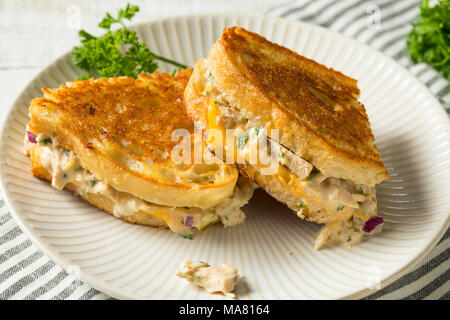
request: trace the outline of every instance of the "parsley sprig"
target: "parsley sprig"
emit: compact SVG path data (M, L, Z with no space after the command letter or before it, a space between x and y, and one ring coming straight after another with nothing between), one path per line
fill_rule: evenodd
M99 27L107 30L103 36L96 37L84 30L79 31L81 45L73 48L72 55L72 60L74 64L87 72L79 79L86 79L92 77L105 77L128 76L136 77L141 73L152 73L157 69L158 65L155 60L163 61L179 68L186 68L187 66L172 60L157 55L149 50L145 44L139 40L136 32L128 29L125 24L125 19L130 21L139 10L139 6L127 4L126 8L118 10L118 16L114 17L108 12L99 24ZM122 27L114 31L110 28L117 23Z
M415 62L422 62L432 66L445 78L450 82L450 0L442 0L437 4L432 7L429 6L429 0L422 0L420 7L420 14L418 20L413 23L413 27L407 38L407 42L406 46L409 57Z

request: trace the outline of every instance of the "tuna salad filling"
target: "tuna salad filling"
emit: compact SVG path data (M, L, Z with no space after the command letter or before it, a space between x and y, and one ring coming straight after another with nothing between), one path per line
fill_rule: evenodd
M184 278L191 282L193 284L204 288L208 293L221 293L232 298L236 298L234 291L239 278L238 270L233 266L226 264L219 266L214 266L204 262L184 261L181 266L181 270L177 271L177 276Z
M241 209L249 200L253 194L254 184L245 178L240 177L231 196L213 207L206 209L194 207L178 207L164 206L148 202L125 192L118 191L108 184L95 177L93 173L83 167L81 161L73 152L59 145L57 139L47 134L43 133L36 135L28 131L25 137L25 152L28 156L33 148L39 148L40 158L42 165L51 176L51 185L56 189L61 190L69 183L76 185L82 194L99 194L108 198L113 202L113 213L116 217L129 216L139 212L148 213L164 221L172 231L190 240L195 230L203 230L210 225L219 222L228 227L244 222L245 214Z

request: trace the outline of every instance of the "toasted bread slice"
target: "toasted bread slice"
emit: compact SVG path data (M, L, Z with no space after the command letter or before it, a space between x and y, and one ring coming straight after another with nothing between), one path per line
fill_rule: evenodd
M146 201L164 206L210 208L228 198L233 192L238 176L237 168L218 161L211 164L179 164L172 160L172 148L180 142L172 139L172 134L175 129L183 129L192 136L193 126L186 112L183 100L184 88L191 74L190 68L173 75L155 72L152 76L141 74L138 79L122 77L67 82L56 89L43 89L44 97L32 100L30 107L31 119L27 129L35 135L45 134L50 137L49 141L55 140L59 146L72 151L79 159L83 168L95 174L96 178L111 186L116 190L128 193Z
M211 48L207 61L207 66L214 84L226 97L229 104L247 117L247 119L267 128L270 138L270 129L279 129L279 142L300 157L309 162L326 175L350 180L357 183L373 186L389 177L375 145L368 118L364 107L358 100L359 92L357 81L265 39L261 36L238 27L224 29L222 36Z

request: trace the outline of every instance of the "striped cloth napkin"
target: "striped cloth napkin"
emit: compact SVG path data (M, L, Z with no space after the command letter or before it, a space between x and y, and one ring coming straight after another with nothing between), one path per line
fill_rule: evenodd
M410 0L375 0L371 1L357 0L306 0L283 2L267 11L266 15L283 17L315 23L334 30L366 43L390 56L408 69L426 85L446 109L450 113L450 93L448 83L432 69L422 64L414 64L409 61L404 50L406 36L410 29L410 22L419 14L418 1ZM20 229L8 211L0 194L0 299L111 299L111 298L68 274L41 252ZM449 229L438 244L424 260L409 273L390 285L365 298L367 299L450 299L450 293L450 251Z

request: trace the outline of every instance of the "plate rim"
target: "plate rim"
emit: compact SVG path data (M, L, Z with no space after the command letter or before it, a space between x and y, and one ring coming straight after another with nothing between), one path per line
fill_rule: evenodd
M428 98L432 99L432 108L442 114L440 119L443 123L446 121L441 118L447 118L446 125L447 136L450 137L450 118L438 99L434 96L428 87L407 69L395 60L384 53L368 45L348 36L316 24L290 18L285 18L259 15L243 14L221 13L203 13L201 14L189 14L177 15L131 24L128 27L132 29L154 24L183 19L195 19L231 17L241 19L245 18L250 19L260 19L266 21L271 21L275 24L280 23L295 24L309 27L319 29L323 32L330 33L335 37L341 37L362 46L371 52L394 64L404 73L413 78L418 85L427 92ZM43 241L33 232L33 228L25 221L18 216L16 209L10 198L3 179L5 171L4 170L3 152L0 152L0 191L3 195L5 204L11 214L22 231L27 234L35 245L41 250L53 261L70 274L69 267L72 265L56 251L51 250L50 246ZM450 210L448 210L446 219L434 233L432 239L417 253L408 262L404 264L397 270L392 272L381 281L381 289L403 276L426 257L431 250L433 249L449 227L450 217ZM147 297L139 295L129 291L124 294L117 288L104 281L84 272L80 268L79 280L85 282L98 290L111 296L121 299L156 299L153 297ZM71 53L71 49L43 67L39 71L20 92L10 105L9 105L0 125L0 139L3 141L7 121L10 117L16 106L29 89L32 84L45 73L47 69L56 64L61 60L66 59ZM352 293L348 294L337 299L360 299L380 290L365 288Z

